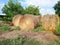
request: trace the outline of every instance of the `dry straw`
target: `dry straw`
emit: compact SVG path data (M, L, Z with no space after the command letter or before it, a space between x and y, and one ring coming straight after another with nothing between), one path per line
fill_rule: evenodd
M44 15L42 18L42 25L45 30L54 32L56 29L56 27L59 23L59 19L58 15Z
M18 15L14 16L12 21L15 26L19 26L22 30L28 31L28 30L36 28L39 24L40 22L41 17L40 16L36 16L31 14L24 14L26 15L21 16L23 15Z

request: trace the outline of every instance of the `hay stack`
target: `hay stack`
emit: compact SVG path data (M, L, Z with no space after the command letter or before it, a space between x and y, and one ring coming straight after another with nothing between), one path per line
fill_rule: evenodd
M40 20L40 17L28 14L25 14L21 19L19 23L19 27L23 30L29 31L28 30L36 28L39 24Z
M56 26L57 26L59 22L59 18L58 15L46 15L42 17L42 25L44 28L46 30L54 32L56 30Z
M14 15L12 22L14 26L19 26L19 22L22 17L23 16L19 14L15 16Z

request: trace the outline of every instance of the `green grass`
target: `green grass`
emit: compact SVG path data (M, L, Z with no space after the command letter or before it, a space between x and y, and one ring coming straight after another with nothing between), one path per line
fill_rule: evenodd
M20 28L18 27L14 27L13 29L9 26L4 24L0 24L0 34L4 33L5 32L9 32L15 30L20 30Z
M6 32L11 31L10 27L7 25L2 24L1 26L0 24L0 34Z
M15 27L11 30L20 30L20 27L16 26L18 27Z
M45 43L38 41L34 39L28 38L27 39L22 37L23 36L19 36L13 39L6 39L0 40L0 45L60 45L60 37L59 35L58 39L54 40L53 42ZM8 25L0 24L0 33L3 33L7 31L16 30L20 30L20 28L18 27L13 28L15 29L11 29ZM45 29L41 26L37 27L38 28L31 30L35 32L43 31ZM60 34L60 23L57 27L57 29L55 33L58 34Z
M21 37L17 37L13 39L6 39L0 40L0 45L22 45L23 43L23 38Z
M59 25L57 25L57 30L56 28L55 34L60 35L60 18L59 20Z
M19 36L13 39L6 39L0 40L0 45L59 45L60 41L59 39L56 40L52 42L46 43L48 42L45 43L38 41L32 38L24 38L21 36Z
M34 32L44 31L44 28L42 26L38 26L37 28L31 30Z
M31 40L32 39L25 40L21 37L18 37L14 39L4 39L0 41L0 45L40 45L38 41L34 41L33 39Z

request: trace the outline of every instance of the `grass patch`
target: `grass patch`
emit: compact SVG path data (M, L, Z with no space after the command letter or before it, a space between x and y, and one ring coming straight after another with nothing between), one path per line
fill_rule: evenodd
M15 28L11 30L20 30L20 27L16 26L18 27L13 27Z
M7 25L2 24L1 26L0 24L0 34L6 32L11 31L10 27Z
M20 36L19 36L13 39L6 39L0 40L0 45L59 45L60 41L59 39L58 39L53 42L46 43L48 42L44 43L31 38L24 38Z
M40 43L39 42L35 40L30 38L24 39L25 38L18 36L20 37L17 37L13 39L4 39L0 41L0 45L40 45Z
M22 41L23 43L23 38L21 37L17 37L13 39L4 39L0 41L0 45L22 45L23 44Z
M59 35L60 37L60 18L59 21L59 25L57 25L57 30L56 28L55 34Z
M40 45L40 42L35 40L36 39L28 38L24 43L24 45Z
M44 31L44 28L41 26L37 27L38 28L31 30L35 32Z
M0 24L0 34L4 33L5 32L9 32L15 30L20 30L20 28L19 27L15 27L13 28L5 24Z

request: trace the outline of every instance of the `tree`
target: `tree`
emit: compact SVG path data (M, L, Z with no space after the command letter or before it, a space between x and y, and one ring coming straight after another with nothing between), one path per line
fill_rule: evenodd
M6 20L7 20L11 21L13 16L15 16L17 14L24 14L24 9L21 5L21 3L20 3L16 0L15 1L14 3L14 0L8 0L10 1L6 4L4 6L2 9L2 13L5 13L6 15L5 21Z
M25 13L37 15L40 15L39 8L35 6L30 6L32 5L29 6L25 8Z
M9 0L7 4L6 3L2 9L2 13L6 14L4 18L3 16L3 20L8 21L12 21L13 16L17 15L18 14L22 14L22 15L27 13L28 14L40 15L39 10L39 8L34 6L29 6L24 9L21 4L21 3L16 0Z
M59 15L60 18L60 1L58 1L58 2L53 8L55 9L55 13Z

